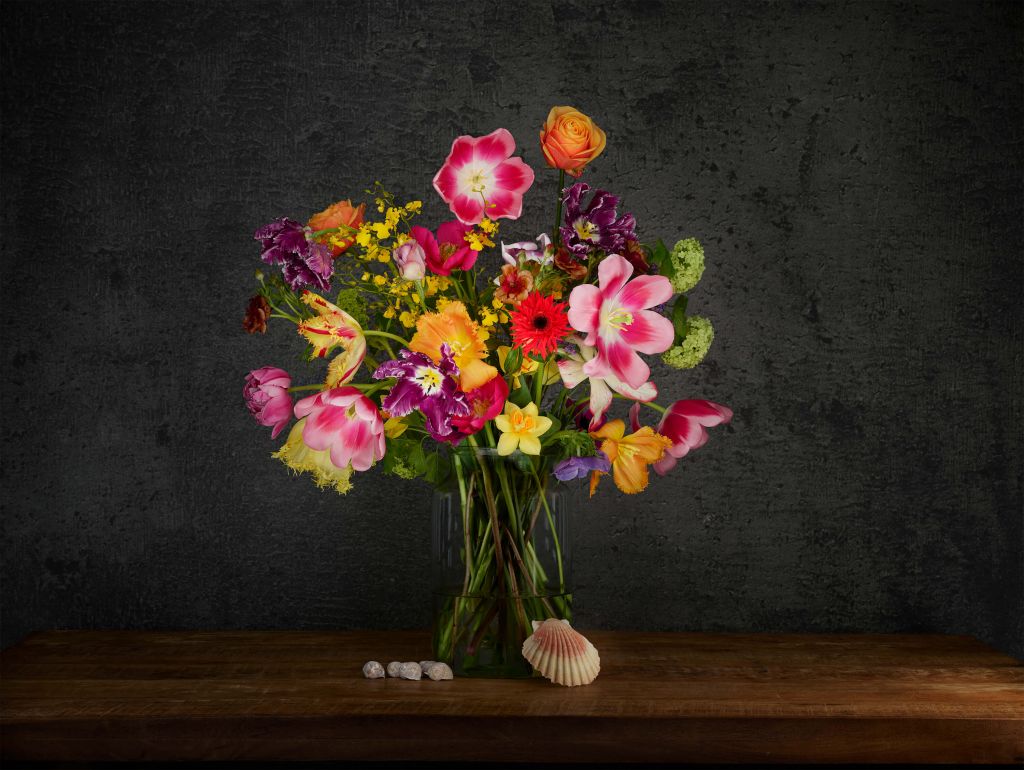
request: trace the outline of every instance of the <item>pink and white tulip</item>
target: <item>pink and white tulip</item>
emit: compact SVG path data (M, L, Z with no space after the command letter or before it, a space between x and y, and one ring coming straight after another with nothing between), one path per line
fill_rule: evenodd
M355 471L365 471L385 455L385 438L382 417L374 403L354 387L340 387L319 392L295 403L294 413L297 418L306 418L301 437L304 444L311 449L319 451L328 450L331 463L338 468L345 468L350 465Z
M706 428L729 423L733 416L732 410L727 407L707 400L689 399L675 402L669 406L656 428L657 433L669 438L673 443L662 458L652 466L658 474L664 476L675 466L678 460L690 452L703 446L708 440L709 434ZM629 413L635 431L639 427L638 404Z
M590 390L589 409L592 414L589 427L591 431L599 430L604 421L604 417L613 400L613 392L635 401L648 402L657 398L658 392L656 385L650 381L644 383L638 388L633 388L611 373L602 377L589 375L585 371L586 364L595 357L597 351L594 347L583 344L582 339L576 338L569 341L578 346L579 352L569 354L557 364L563 383L568 390L574 388L585 380L589 380Z
M673 324L662 315L649 309L668 301L674 293L670 281L664 276L642 275L630 280L634 267L620 255L610 255L598 265L599 285L583 284L574 288L570 294L568 318L571 326L586 335L584 344L596 347L596 355L584 364L583 373L590 377L606 378L611 374L632 388L641 388L650 378L650 369L637 353L654 354L663 352L671 346L674 336Z
M520 158L511 156L515 149L514 139L508 130L501 128L483 137L460 136L455 139L444 164L434 177L433 186L458 219L465 224L476 225L486 217L493 220L501 218L516 219L521 215L523 196L534 181L534 171Z
M393 251L393 259L402 278L408 281L424 280L426 271L426 256L424 248L416 240L411 238Z
M273 426L272 438L276 438L292 417L292 399L287 390L291 384L290 375L284 370L273 367L263 367L252 371L246 376L243 391L243 395L249 411L260 425Z

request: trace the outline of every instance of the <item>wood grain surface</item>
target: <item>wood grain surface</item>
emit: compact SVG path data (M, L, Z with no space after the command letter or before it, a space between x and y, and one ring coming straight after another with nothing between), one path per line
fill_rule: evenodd
M0 654L0 744L3 758L52 761L250 759L577 762L741 762L1016 763L1024 761L1024 666L968 637L921 635L766 635L594 632L588 635L602 654L602 673L592 686L562 689L543 680L458 680L447 682L363 679L360 668L366 660L417 660L429 657L429 637L423 632L64 632L39 633Z

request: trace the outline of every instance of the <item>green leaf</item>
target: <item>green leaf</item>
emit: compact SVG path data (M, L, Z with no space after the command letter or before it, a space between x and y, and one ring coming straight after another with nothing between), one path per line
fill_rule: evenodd
M651 251L651 260L658 268L658 273L670 279L671 280L674 269L670 252L662 240L659 239Z
M436 451L426 456L425 461L425 471L424 475L427 482L435 486L442 484L449 477L451 470L451 463L448 457L440 452Z
M687 320L686 313L688 302L686 295L679 295L673 306L672 313L672 321L675 332L675 339L672 345L678 345L687 337Z
M512 392L508 398L512 403L521 408L532 402L533 397L528 384L528 379L525 375L520 377L521 384L519 388Z

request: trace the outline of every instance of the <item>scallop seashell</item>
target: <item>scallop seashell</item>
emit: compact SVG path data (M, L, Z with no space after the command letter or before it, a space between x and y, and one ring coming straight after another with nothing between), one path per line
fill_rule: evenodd
M424 674L430 679L434 681L448 680L452 680L454 677L452 670L448 665L442 662L430 662L429 666L424 668Z
M422 670L418 662L405 662L400 665L399 674L400 678L412 680L420 680L422 676Z
M388 677L395 678L399 678L401 669L402 663L397 661L389 662L386 669Z
M534 632L523 644L522 653L535 670L554 683L566 686L587 685L596 678L600 670L600 659L596 648L584 637L572 628L566 620L548 619L542 622L533 621Z
M365 678L369 679L384 678L385 676L385 671L382 665L376 661L369 661L362 666L362 671Z

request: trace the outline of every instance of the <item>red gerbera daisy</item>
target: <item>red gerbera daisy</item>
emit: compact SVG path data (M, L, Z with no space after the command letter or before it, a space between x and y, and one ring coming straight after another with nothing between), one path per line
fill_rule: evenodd
M534 292L519 304L518 308L510 312L512 338L514 345L522 350L525 357L534 354L545 358L556 350L558 341L566 336L570 331L565 303L557 303L549 296Z

